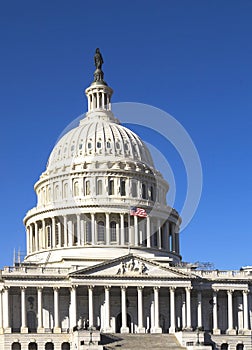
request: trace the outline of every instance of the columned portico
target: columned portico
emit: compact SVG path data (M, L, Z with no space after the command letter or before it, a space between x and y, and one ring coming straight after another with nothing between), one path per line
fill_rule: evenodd
M121 310L122 320L122 324L120 332L123 333L129 333L129 328L127 326L127 315L126 298L126 292L127 288L126 286L122 286L121 289Z

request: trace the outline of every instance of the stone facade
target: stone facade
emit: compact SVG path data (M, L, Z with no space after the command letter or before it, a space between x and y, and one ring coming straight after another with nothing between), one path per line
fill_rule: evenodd
M252 269L248 268L238 271L202 271L182 262L179 245L179 228L181 219L177 211L166 204L166 196L169 186L155 167L148 149L140 138L130 130L122 126L111 110L112 89L97 78L86 91L88 102L88 111L78 126L62 136L50 155L46 170L35 185L38 200L37 205L26 214L24 221L27 233L27 254L23 262L11 267L5 267L0 276L0 349L9 350L27 349L32 350L99 349L100 333L174 333L182 345L192 348L198 343L211 344L215 349L246 350L251 348L252 296L251 289Z

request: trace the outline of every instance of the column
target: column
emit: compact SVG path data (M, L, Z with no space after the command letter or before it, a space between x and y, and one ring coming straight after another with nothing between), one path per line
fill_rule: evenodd
M175 287L170 287L170 324L169 333L175 333Z
M55 217L52 217L52 236L51 241L52 239L51 246L53 249L56 245L56 221Z
M121 245L125 245L125 240L124 225L124 215L122 212L120 215L120 224L121 240Z
M30 251L28 250L30 249L29 246L29 240L30 230L30 226L27 226L26 229L26 247L27 255L28 255Z
M244 290L243 293L243 322L244 320L243 324L243 328L244 332L248 331L249 327L248 326L248 290Z
M2 300L3 290L0 290L0 334L3 334L3 302Z
M35 251L38 251L39 250L39 246L38 237L39 239L38 234L38 222L35 222Z
M152 333L162 333L162 330L159 325L159 287L155 287L153 288L154 292L154 329L151 330Z
M62 245L62 239L61 241L62 235L62 231L61 231L62 229L61 218L59 218L59 222L57 223L58 227L58 246L61 247Z
M84 226L85 228L84 221L82 218L80 223L81 231L80 236L81 234L80 242L81 246L83 246L85 242L84 233L85 231Z
M89 309L89 325L90 327L94 326L93 311L93 286L89 286L88 289L88 299L89 303L88 301Z
M53 288L54 296L54 333L61 333L61 329L59 325L59 287L55 287Z
M182 297L181 295L182 299L182 328L183 330L186 329L186 304L185 293L186 292L182 291Z
M21 333L28 333L27 323L26 322L26 306L25 293L26 287L21 287Z
M227 291L228 303L228 325L227 334L231 334L235 335L236 333L236 332L233 328L233 290L229 290Z
M67 217L65 214L63 217L64 234L64 247L67 247L68 243L67 234L67 227L68 229L67 221Z
M81 244L81 234L80 219L80 214L75 215L77 216L77 245L80 246Z
M170 251L170 224L168 220L166 223L166 234L167 244L167 248L166 246L167 251Z
M161 249L162 247L161 231L161 222L159 219L157 222L158 226L157 235L158 235L157 237L158 249Z
M187 287L186 290L186 328L189 330L191 330L192 326L191 328L191 292L192 288L191 287Z
M150 222L150 216L148 215L146 219L146 223L147 237L147 248L150 248L151 246L150 239L151 235Z
M9 316L9 287L4 286L2 299L3 303L3 324L4 332L7 333L11 333L10 323Z
M134 240L135 246L138 246L138 218L135 214L134 219Z
M37 332L40 333L44 333L43 320L43 312L42 295L42 287L38 287L37 290L37 303L38 311L37 309L38 315L38 325Z
M104 287L105 289L105 326L103 332L107 333L111 333L112 331L110 323L110 286L106 286Z
M179 236L179 227L176 226L176 230L175 234L176 240L176 251L178 255L180 252Z
M95 217L94 213L91 213L91 231L92 239L91 237L92 245L95 245L95 239L96 235L95 234Z
M46 247L46 223L44 218L42 221L42 248L45 249Z
M173 223L171 223L171 229L172 241L172 245L171 249L173 253L174 252L176 251L176 244L175 229L175 224Z
M30 225L29 240L29 253L32 253L33 251L33 224Z
M197 328L200 329L202 328L202 295L201 291L198 291L197 302Z
M72 329L77 325L76 316L76 287L78 286L73 285L70 289L70 322L70 329Z
M110 226L109 213L107 213L105 214L106 222L106 237L105 242L106 240L106 245L109 245L110 243Z
M126 286L122 286L121 289L121 306L122 322L122 326L120 332L123 333L129 333L129 328L127 326L127 317L126 300Z
M72 247L73 245L73 223L71 219L69 219L68 222L68 246Z
M138 324L137 333L145 333L145 329L143 325L143 288L144 287L141 286L137 287L138 299Z
M218 309L217 298L217 294L218 290L214 290L213 293L213 334L220 334L220 330L218 328Z

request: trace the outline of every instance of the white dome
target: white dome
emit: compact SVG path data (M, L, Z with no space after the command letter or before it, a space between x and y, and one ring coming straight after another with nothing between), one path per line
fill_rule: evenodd
M125 127L110 119L104 117L97 112L97 114L91 118L85 118L81 121L79 126L71 130L61 138L52 151L47 164L47 170L49 173L64 166L68 166L78 159L78 162L89 162L92 158L95 162L106 157L106 161L128 161L139 162L144 164L151 168L154 168L152 158L149 151L142 140L133 132Z

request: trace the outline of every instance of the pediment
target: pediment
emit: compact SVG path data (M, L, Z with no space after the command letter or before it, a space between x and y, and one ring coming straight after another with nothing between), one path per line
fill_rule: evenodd
M152 278L187 279L191 277L187 274L173 267L165 267L158 263L149 260L142 257L131 254L114 259L83 269L74 272L70 274L70 276L79 278L87 276L101 277L136 278L140 277L145 278L149 277Z

